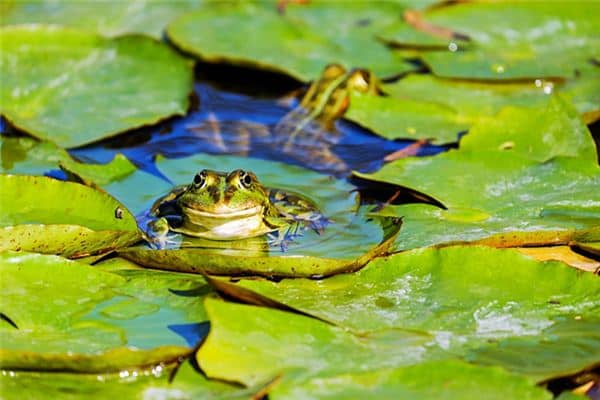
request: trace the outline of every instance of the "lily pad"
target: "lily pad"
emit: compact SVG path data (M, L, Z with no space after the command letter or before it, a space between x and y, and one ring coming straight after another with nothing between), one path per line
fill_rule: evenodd
M167 325L203 322L202 298L197 291L200 286L209 289L202 277L171 274L140 270L118 270L118 273L108 272L59 257L29 253L1 252L0 265L3 273L1 307L3 313L13 321L17 328L6 323L1 324L3 343L0 353L0 366L7 369L58 371L101 372L118 371L123 368L146 368L161 364L173 363L191 351L186 339L173 332ZM138 312L123 313L123 304L127 304L129 310ZM185 291L195 289L195 295L184 296Z
M492 363L510 368L516 363L520 373L529 374L538 379L575 372L600 358L600 339L582 333L582 342L576 345L587 357L574 357L568 346L557 346L552 357L569 359L569 363L546 363L544 353L535 350L541 334L566 343L572 338L570 331L576 330L578 319L593 318L600 310L600 280L590 274L584 274L556 261L540 262L520 254L516 251L474 246L459 246L439 249L432 248L414 250L375 260L356 273L340 275L320 281L304 279L285 279L279 282L242 279L235 284L222 278L215 280L218 288L234 298L239 289L242 293L249 291L289 308L310 315L366 337L381 330L398 328L425 331L434 338L431 344L456 356L465 356L469 350L485 352L490 341L524 339L532 348L522 347L519 352L530 360L525 365L510 358L505 362ZM253 298L244 294L245 301Z
M210 62L226 62L267 69L288 74L302 81L306 81L317 78L326 64L337 62L349 68L356 67L369 68L380 76L393 76L416 68L395 55L373 37L378 30L400 18L403 8L397 4L387 3L374 4L359 2L338 4L325 2L305 5L286 5L284 14L279 13L273 3L255 4L241 2L234 5L212 4L182 16L170 24L167 32L170 39L181 49ZM324 25L330 28L323 30Z
M208 380L188 363L184 363L177 371L173 381L169 381L169 375L173 370L172 366L162 365L146 370L123 370L118 373L106 374L78 374L59 372L43 372L9 371L0 375L0 384L3 390L3 398L7 400L37 399L42 398L79 399L83 398L104 400L108 398L149 399L159 398L164 399L247 399L262 390L262 387L243 388L223 382Z
M593 2L492 2L462 3L429 9L422 16L424 22L433 26L447 28L471 39L468 48L455 47L441 51L424 51L421 57L437 76L479 79L508 79L554 77L573 77L578 69L588 68L591 60L600 56L600 42L597 35L600 25L596 17L600 11L600 4ZM405 35L405 31L399 30L396 35L385 36L387 40L400 44L413 45L431 45L431 39L421 40L415 35Z
M415 332L397 330L392 337L381 334L376 338L362 339L343 330L312 318L267 308L229 303L207 297L205 307L211 321L211 331L196 356L199 365L209 378L214 378L251 385L269 380L282 373L300 370L304 379L312 377L371 370L377 368L412 364L421 359L428 336Z
M59 162L70 159L70 157L67 151L50 142L44 141L40 142L31 138L23 137L5 137L0 135L0 171L3 173L37 175L43 175L49 171L58 167Z
M355 399L362 398L395 399L404 398L409 399L472 399L479 398L483 392L486 399L552 399L551 393L533 385L529 379L509 373L500 368L488 368L457 361L439 361L426 363L395 369L387 369L362 373L340 375L313 379L300 383L285 379L269 393L269 398L278 399L305 399L309 398L328 399Z
M77 28L96 31L104 35L113 36L134 32L147 34L160 39L164 29L169 21L178 15L198 7L198 2L194 0L181 0L170 2L151 0L128 0L127 5L122 7L117 7L114 2L107 1L95 2L82 2L42 0L32 1L8 0L3 3L3 12L2 25L29 24L33 23L56 24Z
M111 196L80 184L58 181L47 177L8 175L0 175L1 208L3 212L0 216L0 250L22 250L53 254L59 254L69 257L79 257L108 251L135 243L141 238L134 218L127 209Z
M513 233L538 245L545 243L566 244L569 240L557 243L550 239L574 229L587 229L598 225L600 214L598 193L593 188L600 186L600 170L597 164L594 145L590 134L575 111L564 101L554 96L546 107L537 109L511 107L503 109L493 120L476 124L461 141L459 148L437 156L397 160L373 174L355 174L361 178L412 187L429 194L443 202L449 210L435 210L425 205L408 205L388 207L378 214L404 216L404 226L398 241L404 249L444 243L479 240L496 234L507 236ZM514 247L529 244L516 237ZM536 231L541 235L535 239ZM529 232L529 238L522 234Z
M412 74L394 83L383 85L382 89L388 96L376 96L353 93L346 117L359 123L388 139L410 138L419 139L428 139L436 143L457 142L458 134L477 123L493 122L494 115L507 105L542 108L548 103L550 93L559 92L572 99L577 109L584 117L586 123L590 123L597 119L600 101L600 80L587 76L582 76L564 83L547 81L539 79L528 82L486 82L464 81L438 78L431 75L422 75Z
M189 104L188 96L192 88L192 64L161 43L143 36L126 36L110 39L92 33L53 26L35 25L3 26L0 31L3 48L0 58L0 71L5 82L0 91L0 102L3 115L15 126L40 139L50 140L63 147L74 147L112 136L129 129L153 123L172 115L185 113ZM162 78L169 75L168 81Z
M8 137L0 136L0 172L13 174L36 175L47 175L60 168L69 176L70 180L94 187L122 179L135 171L137 167L121 154L116 154L113 160L105 164L84 164L73 159L67 151L51 142L45 141L39 141L26 137Z
M329 222L321 234L309 229L289 242L285 253L277 246L268 247L263 237L244 247L242 243L209 241L195 244L190 237L182 236L183 245L181 249L153 250L145 246L122 249L120 253L123 257L147 266L184 272L236 275L256 274L266 276L323 276L359 268L376 255L384 254L391 250L389 246L400 228L400 221L393 218L376 219L369 221L361 210L357 211L358 198L350 184L298 167L274 162L230 156L197 155L188 158L171 160L163 159L157 161L158 168L177 184L188 184L196 172L206 168L222 171L231 171L238 168L253 171L264 186L290 191L306 197L316 204ZM162 181L145 174L137 173L122 181L106 186L106 190L121 199L137 213L142 227L147 221L147 211L153 202L171 189ZM131 186L145 188L137 193L132 193Z

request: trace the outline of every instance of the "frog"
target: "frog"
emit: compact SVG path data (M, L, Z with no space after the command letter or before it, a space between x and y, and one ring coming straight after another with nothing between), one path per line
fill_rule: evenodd
M150 210L150 215L156 219L149 223L148 239L154 247L165 248L175 243L169 236L171 232L179 233L188 236L216 241L233 241L268 235L270 245L280 244L283 250L289 239L295 236L300 228L310 227L320 233L327 222L318 209L315 203L300 195L282 190L264 187L253 172L240 169L226 172L204 169L195 174L190 184L177 186L164 196L155 201Z
M215 152L243 155L248 155L253 146L270 149L275 156L285 158L286 162L292 159L303 165L339 176L345 176L350 170L347 164L332 151L332 146L339 142L341 134L335 128L335 122L343 116L349 107L351 92L357 92L376 95L382 94L378 80L369 70L358 68L348 70L340 64L329 64L324 69L320 76L311 83L297 106L287 113L273 126L244 122L231 126L225 126L222 132L217 121L188 126L195 136L210 141L215 148Z

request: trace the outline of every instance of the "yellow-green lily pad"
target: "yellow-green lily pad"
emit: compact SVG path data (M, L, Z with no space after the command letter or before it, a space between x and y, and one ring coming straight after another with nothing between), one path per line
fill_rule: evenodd
M165 399L248 399L262 390L262 386L247 388L208 379L186 362L175 372L172 382L169 375L174 372L174 365L160 365L147 369L125 369L117 373L88 374L56 372L6 371L0 375L0 382L3 398L7 400L15 400L49 398L64 399L84 399L103 400L109 398L148 399L160 398Z
M583 117L586 123L590 123L597 119L600 108L600 80L589 73L563 83L538 79L525 82L492 82L445 79L423 74L412 74L393 83L383 85L382 89L388 96L380 96L352 93L351 104L346 117L359 123L388 139L410 138L415 139L427 139L435 143L444 143L458 141L458 134L468 129L477 123L493 123L494 115L506 106L513 106L542 108L548 103L550 95L557 92L572 100L577 110Z
M579 320L593 319L600 309L600 280L592 274L586 274L555 261L539 262L514 251L475 246L457 246L440 249L418 249L374 260L357 273L339 275L319 281L304 279L285 279L279 282L255 279L242 279L234 283L222 278L214 279L216 286L232 297L240 291L245 301L252 300L247 291L288 308L333 324L367 338L373 333L388 329L406 329L426 332L434 338L429 345L456 356L476 355L491 351L501 353L502 345L488 344L501 340L521 341L529 344L530 352L524 344L519 353L528 355L528 362L508 356L504 362L499 354L498 361L485 363L512 368L539 380L576 372L600 359L600 337L582 334L577 356L571 354L572 331L577 330ZM537 351L539 337L557 337L551 352ZM548 359L558 359L562 356L564 362L547 363Z
M20 25L0 27L0 39L3 51L0 55L0 72L3 77L3 84L0 90L0 112L15 126L38 138L51 141L63 147L75 147L115 135L126 130L157 122L172 115L185 113L189 104L188 95L192 89L192 64L162 43L144 36L126 36L110 39L89 32L45 25Z
M545 242L535 239L535 232L540 232L541 237L560 236L567 231L592 228L600 224L599 192L595 190L600 184L600 169L597 164L594 144L590 134L577 113L567 102L558 97L553 97L546 107L533 109L512 107L503 109L494 119L476 124L461 141L458 149L430 157L396 160L373 174L355 174L365 179L408 186L430 194L444 203L449 210L439 210L423 205L407 205L387 207L378 214L393 216L404 216L404 225L397 242L405 249L437 244L479 240L490 236L529 232L535 246ZM528 242L515 242L517 247ZM569 235L563 245L573 239Z
M135 219L128 210L110 195L76 183L64 182L42 176L0 175L0 210L0 250L21 250L52 254L59 254L69 257L80 257L109 251L132 244L139 240L140 236Z
M293 378L284 379L268 394L271 399L305 399L309 398L330 399L356 399L361 398L394 399L420 399L424 400L451 399L477 399L485 393L485 399L552 399L552 394L534 385L529 379L510 373L499 367L493 368L477 366L454 360L430 362L399 368L313 378L304 382L295 382Z
M389 334L376 334L367 339L358 337L342 329L309 317L267 308L230 303L207 297L205 305L211 324L211 331L196 356L199 365L209 378L214 378L251 385L271 379L278 375L295 370L301 370L304 378L350 372L366 371L378 368L413 364L423 357L426 342L430 339L428 335L416 332L398 330Z
M290 75L302 81L307 81L319 75L326 64L336 62L350 68L357 67L369 68L380 76L393 76L416 68L394 54L375 38L376 31L401 18L403 7L397 4L356 2L348 3L318 2L302 5L287 4L283 13L279 13L274 3L256 4L241 2L233 4L209 4L199 10L185 14L171 23L167 31L169 38L181 49L209 62L226 62L272 70Z

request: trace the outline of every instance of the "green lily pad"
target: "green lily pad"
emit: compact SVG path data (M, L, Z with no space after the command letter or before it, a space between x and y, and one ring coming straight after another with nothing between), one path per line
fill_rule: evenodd
M152 399L158 398L163 399L248 399L260 391L262 387L243 388L223 382L208 380L187 362L178 369L173 381L169 382L169 375L174 369L166 365L147 370L124 370L119 373L107 374L78 374L59 372L37 372L15 371L6 372L0 375L0 383L4 400L13 400L49 398L71 399L76 400L81 398L102 400L107 398Z
M113 36L134 32L146 34L160 39L164 29L169 21L180 14L198 7L198 2L193 0L181 0L169 2L150 0L128 0L126 6L120 7L109 1L95 2L82 2L41 0L33 1L6 0L2 6L3 17L1 21L1 25L29 24L33 23L56 24L77 28L96 31L104 35Z
M205 320L199 288L204 288L206 293L211 291L202 277L162 272L113 268L110 272L59 257L29 253L1 252L0 265L3 276L0 309L18 328L3 322L0 326L3 338L0 354L0 367L8 369L50 371L104 372L118 371L124 368L146 368L161 364L174 363L181 357L189 354L191 350L185 339L169 329L167 325L197 323ZM195 295L184 296L184 292L194 290Z
M209 378L214 378L251 385L269 380L282 373L300 370L303 378L353 372L367 371L377 368L412 364L421 359L425 350L424 345L430 337L420 333L400 330L393 332L393 336L383 333L366 339L355 336L341 329L311 318L268 308L228 303L208 297L204 303L211 322L211 331L196 356L199 365Z
M596 187L600 186L600 170L597 164L594 145L591 136L574 109L558 97L553 97L545 108L533 109L512 107L503 109L494 119L475 125L461 141L459 148L436 156L416 159L403 159L392 162L373 174L355 174L361 178L412 187L427 193L443 202L449 210L439 210L423 205L408 205L388 207L378 214L390 216L404 216L404 225L398 240L402 248L407 249L436 244L479 240L494 235L508 235L539 232L541 236L530 243L543 244L542 238L556 244L551 238L575 229L588 229L598 225L600 217ZM513 245L525 245L529 243L517 240Z
M543 337L566 343L573 339L573 333L580 325L577 320L590 318L600 312L600 281L593 275L574 270L559 262L540 262L522 255L516 251L474 246L458 246L439 249L431 248L414 250L375 260L356 273L340 275L320 281L304 279L285 279L279 282L242 279L235 283L213 278L218 288L229 296L240 297L236 293L242 293L244 301L253 300L248 291L304 314L310 315L366 337L373 332L398 328L424 331L434 337L431 344L455 356L464 356L472 349L481 358L490 347L496 350L496 345L488 342L522 340L523 344L517 353L523 356L517 360L508 356L491 364L504 366L539 379L575 372L600 358L600 337L582 334L580 343L553 347L551 354L536 349ZM570 359L564 363L547 363L548 357ZM578 347L580 353L587 353L585 357L573 356L572 347ZM498 344L498 355L505 348ZM528 359L527 365L517 361Z
M579 315L572 319L566 319L547 329L539 335L502 339L495 343L467 352L467 359L478 364L491 365L501 365L517 373L526 374L541 380L546 380L550 377L555 378L572 375L583 370L593 369L599 366L600 321L593 316L589 317Z
M495 2L462 3L444 7L432 8L422 15L427 24L444 27L468 36L473 42L465 49L460 44L455 48L443 51L424 51L421 56L437 76L479 79L508 79L554 77L573 77L578 69L588 68L590 61L600 55L600 42L597 35L600 25L596 17L600 11L600 5L595 2ZM430 39L420 41L418 36L406 33L400 28L396 35L385 36L387 40L401 44L426 46L432 44Z
M589 124L598 118L597 114L600 102L600 80L585 75L562 84L539 79L529 82L481 82L444 79L428 75L412 74L392 84L383 85L382 89L389 95L385 97L353 93L346 117L359 123L388 139L410 138L417 139L429 139L435 143L455 142L459 132L466 130L477 123L493 123L494 115L507 105L543 108L549 101L548 95L557 91L572 99L577 109Z
M79 257L104 252L132 244L141 238L134 218L125 207L109 195L79 184L59 181L45 177L10 175L0 175L1 208L3 212L0 216L0 250L20 250L33 251L50 254L59 254L69 257Z
M399 220L392 218L375 219L369 222L362 211L357 212L357 196L349 184L299 167L268 161L228 156L196 155L188 158L171 160L161 159L156 162L160 170L176 184L188 184L196 172L206 168L223 171L230 171L238 168L253 171L264 185L297 193L312 200L330 222L321 234L311 230L304 231L303 235L290 242L285 253L277 246L268 247L264 238L246 243L207 241L178 249L152 250L145 245L121 250L120 254L126 258L146 266L183 272L235 275L256 274L266 276L324 276L359 268L374 256L387 253L400 227ZM105 186L106 190L121 199L139 215L147 211L155 200L172 189L161 180L142 173L135 173L125 180ZM145 190L132 193L131 187L139 187ZM181 236L183 242L192 242L193 238Z
M189 104L188 95L192 88L192 64L161 43L143 36L124 36L113 39L107 39L92 33L53 26L35 25L7 26L0 28L0 38L3 44L3 50L0 56L0 70L5 82L0 91L1 113L15 126L40 139L50 140L63 147L74 147L112 136L129 129L153 123L172 115L185 113Z
M183 15L170 24L167 32L170 39L181 49L210 62L226 62L268 69L288 74L302 81L307 81L318 77L325 65L336 62L349 68L356 67L367 67L380 76L393 76L416 68L395 55L373 37L383 27L399 19L403 8L397 4L387 3L374 4L359 2L338 4L329 2L301 5L287 4L282 15L272 3L254 4L241 2L234 5L212 4L196 11ZM324 25L330 28L323 30Z
M94 187L122 179L135 171L137 167L121 154L117 154L111 161L105 164L84 164L73 159L67 151L51 142L45 141L39 141L26 137L8 137L0 136L0 172L4 173L30 175L43 175L60 167L69 176L70 180Z
M105 164L86 164L76 161L71 158L63 160L59 163L59 167L68 175L70 180L85 184L85 185L98 188L111 182L121 180L136 171L137 167L122 154L116 154L113 160Z
M299 383L285 379L269 393L269 398L278 399L305 399L309 398L330 399L355 399L362 398L395 399L473 399L478 398L485 392L485 399L552 399L552 394L534 385L531 381L523 377L511 374L500 368L487 368L456 361L440 361L426 363L395 369L389 369L319 378L314 378L306 382Z
M23 137L5 137L0 135L0 171L4 173L34 175L42 175L50 170L58 167L59 162L70 159L68 152L51 142L44 141L40 142L31 138Z

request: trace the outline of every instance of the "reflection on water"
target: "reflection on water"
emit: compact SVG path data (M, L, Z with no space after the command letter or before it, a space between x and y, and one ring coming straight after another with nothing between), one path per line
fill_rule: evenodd
M341 177L348 175L351 170L367 172L380 168L386 155L400 150L415 142L410 140L391 141L378 137L362 127L345 120L337 120L333 131L318 135L313 132L303 136L311 139L306 141L297 141L292 152L281 152L281 139L273 134L274 127L292 108L291 100L256 98L243 94L220 90L205 82L195 84L195 97L191 111L184 117L175 117L154 126L134 130L100 143L71 150L71 154L85 161L94 162L107 162L118 152L123 153L141 168L160 176L154 165L154 159L159 154L168 158L179 158L199 153L220 154L230 154L277 161L293 164ZM321 163L310 154L331 152L341 163ZM426 145L418 150L417 155L435 154L446 149L440 146ZM308 131L322 129L318 126L307 126ZM317 135L322 141L313 140Z

